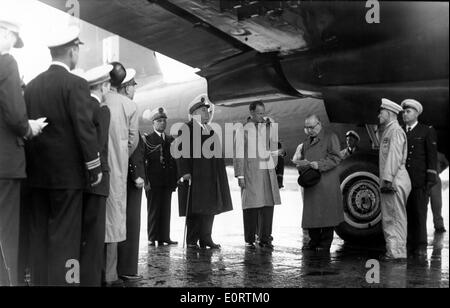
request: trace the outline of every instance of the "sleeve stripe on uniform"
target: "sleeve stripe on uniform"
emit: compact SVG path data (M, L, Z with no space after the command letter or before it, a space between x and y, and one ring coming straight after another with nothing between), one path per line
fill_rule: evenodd
M436 170L428 169L427 171L428 173L432 173L437 174L437 171Z
M87 169L90 170L94 169L101 166L100 158L99 158L96 159L89 162L86 162Z

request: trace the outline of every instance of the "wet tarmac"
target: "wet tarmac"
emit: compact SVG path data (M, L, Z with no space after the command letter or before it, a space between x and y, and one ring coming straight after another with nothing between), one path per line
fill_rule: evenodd
M281 191L282 205L276 206L273 224L274 249L260 248L253 249L244 247L242 214L239 189L235 180L232 176L232 169L228 168L234 211L216 216L212 238L223 247L219 250L188 250L182 248L184 225L184 218L178 217L177 193L173 194L172 209L171 238L179 242L177 246L152 247L147 245L146 225L146 201L143 197L139 262L139 274L144 275L144 280L129 286L144 287L217 287L223 288L246 287L250 288L311 287L327 287L331 288L352 287L374 288L385 287L449 287L449 243L448 232L443 234L434 234L431 211L428 216L428 233L429 243L426 257L416 257L403 262L376 262L383 253L383 246L368 244L362 247L348 245L336 235L330 253L319 253L300 250L302 246L308 239L301 230L301 194L296 181L296 170L287 170L285 177L285 188ZM443 214L447 231L448 229L448 196L448 168L442 176L443 184Z

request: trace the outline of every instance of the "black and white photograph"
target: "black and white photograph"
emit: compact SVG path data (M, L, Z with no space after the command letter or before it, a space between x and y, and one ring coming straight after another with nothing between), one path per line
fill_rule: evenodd
M143 0L0 0L0 291L17 290L21 292L41 288L124 290L145 290L178 306L207 306L279 303L282 291L295 294L299 289L372 288L449 288L449 11L449 2L393 1L357 1Z

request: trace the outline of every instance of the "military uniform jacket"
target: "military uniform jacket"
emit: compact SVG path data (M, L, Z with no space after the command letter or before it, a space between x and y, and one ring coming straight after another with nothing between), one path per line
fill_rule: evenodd
M100 147L100 158L102 174L103 175L102 180L98 186L92 187L88 187L87 190L88 193L99 195L107 197L109 195L110 175L110 171L108 163L108 153L109 127L111 115L109 109L106 105L101 105L99 101L92 96L91 101L95 108L94 115L94 123L97 131L98 143Z
M155 132L152 133L144 136L145 144L145 169L150 187L162 187L174 190L176 189L177 181L177 172L176 163L170 152L170 148L174 138L169 135L165 135L165 141Z
M130 181L134 184L135 182L139 177L145 180L146 178L144 161L145 149L144 142L142 136L141 137L139 133L139 138L137 147L129 159L128 175L128 179L129 183Z
M25 104L23 98L17 63L11 55L0 55L0 179L4 179L25 178L25 158L23 137L28 133L29 128Z
M199 139L202 147L209 138L219 138L211 128L208 134L203 135L201 126L194 120L192 120L183 127L188 129L188 131L190 139L190 156L179 158L177 162L178 173L180 177L186 174L191 174L192 178L192 183L189 201L188 215L192 214L209 215L215 215L232 210L232 203L225 166L224 159L215 157L209 158L205 157L200 148L195 147L193 138L194 133L200 132ZM182 217L186 215L187 184L185 182L178 190L179 204L179 212ZM222 153L222 149L215 148L213 152ZM194 147L198 155L193 156Z
M41 135L30 140L26 145L27 159L27 169L29 185L33 187L55 189L83 189L87 187L86 172L88 168L95 174L100 173L100 148L98 144L97 132L93 120L94 110L87 81L69 72L63 67L56 65L51 65L49 69L35 78L28 85L25 92L25 99L29 118L35 119L46 116L48 124Z
M413 188L425 187L428 181L434 183L437 179L437 146L435 130L430 126L419 123L410 131L406 133L408 145L408 155L406 163L406 168L409 174Z

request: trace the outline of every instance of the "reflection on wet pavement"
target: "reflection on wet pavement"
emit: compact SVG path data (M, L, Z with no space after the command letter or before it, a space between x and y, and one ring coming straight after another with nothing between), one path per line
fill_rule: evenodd
M229 177L234 207L233 211L216 217L213 234L214 240L222 245L222 250L188 250L182 248L184 219L178 217L176 193L173 196L171 237L181 243L177 246L147 247L146 227L146 207L143 203L139 271L145 278L134 286L145 287L217 287L221 288L248 287L278 288L283 287L328 287L332 288L351 287L377 288L382 287L449 287L449 258L448 233L434 235L432 221L428 225L429 235L428 256L420 258L416 257L403 262L379 262L379 283L369 284L366 279L371 267L366 264L368 260L377 259L384 253L383 246L368 245L364 247L349 246L336 236L330 253L320 253L301 250L302 244L309 239L300 227L301 215L301 197L297 187L289 184L295 180L295 171L288 171L286 178L286 189L281 192L283 204L275 208L273 237L275 249L271 250L264 248L248 248L244 246L241 208L239 200L239 191L230 171ZM443 216L448 230L448 188L443 195ZM427 220L431 221L431 211Z

